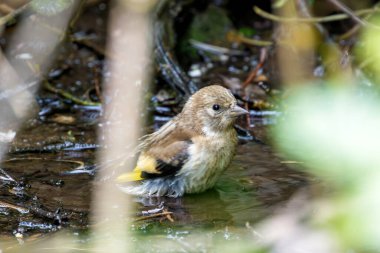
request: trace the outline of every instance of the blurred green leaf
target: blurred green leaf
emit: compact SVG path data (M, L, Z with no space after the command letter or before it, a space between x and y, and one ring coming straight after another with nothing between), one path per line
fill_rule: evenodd
M242 27L237 31L241 34L246 37L251 37L256 34L256 30L250 27Z
M358 96L352 93L340 90L332 90L326 91L315 89L306 89L287 101L288 113L284 120L274 128L274 133L276 137L278 146L296 159L306 161L308 167L315 173L320 176L333 178L335 183L342 185L360 180L363 173L367 174L376 172L380 164L380 142L374 140L380 140L380 107L376 100Z
M356 249L360 252L372 252L380 247L380 228L379 224L380 200L378 196L380 189L379 183L380 179L380 158L379 154L380 146L380 106L379 99L375 96L369 96L361 90L325 89L317 88L307 88L292 96L285 103L288 109L285 117L274 129L273 133L278 147L287 154L305 162L305 167L318 176L334 186L334 192L328 196L328 207L327 214L317 222L334 234L336 238L346 250L351 249Z
M380 198L378 198L380 187L378 183L380 179L380 174L378 173L369 177L364 174L361 176L367 180L359 186L356 192L352 192L343 196L333 199L332 210L331 216L324 221L323 223L329 230L334 232L344 247L357 249L363 252L376 252L380 245L378 238L380 237L380 226L378 225L380 221L378 214L380 210Z
M280 8L284 6L288 0L275 0L272 5L273 8Z
M229 44L226 40L226 36L229 31L232 30L233 26L232 22L229 17L226 11L223 9L214 5L210 5L205 11L196 15L189 27L183 39L179 42L179 46L181 54L185 55L189 58L184 59L185 63L187 61L194 60L192 61L198 60L199 56L196 49L189 46L189 42L191 39L196 40L201 42L219 46L229 46Z
M361 62L359 66L372 76L375 81L380 82L380 52L379 48L380 42L380 32L379 28L380 24L380 16L378 15L373 17L370 21L371 25L365 26L361 35L361 38L359 38L360 43L356 46L356 53L358 57Z
M52 16L57 14L65 10L70 7L70 5L74 3L74 0L33 0L31 3L31 8L32 6L33 10L43 15Z

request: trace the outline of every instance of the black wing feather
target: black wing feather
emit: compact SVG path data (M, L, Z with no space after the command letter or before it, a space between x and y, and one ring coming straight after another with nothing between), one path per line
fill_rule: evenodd
M157 163L156 170L160 172L161 173L150 173L143 171L140 175L145 179L155 178L169 176L174 176L183 166L188 160L189 156L188 151L188 149L185 149L174 157L168 162L162 161L164 160L158 159L156 161Z

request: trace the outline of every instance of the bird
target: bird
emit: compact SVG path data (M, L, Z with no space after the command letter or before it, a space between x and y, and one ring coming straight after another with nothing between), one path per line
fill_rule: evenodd
M123 192L133 195L148 197L159 197L163 196L174 197L180 197L186 194L200 193L213 187L220 176L230 164L236 151L238 140L234 124L238 116L248 113L248 111L238 106L235 98L229 90L218 84L213 84L200 89L191 96L185 104L182 111L155 132L141 138L141 142L138 147L139 153L136 165L133 171L122 174L115 179Z

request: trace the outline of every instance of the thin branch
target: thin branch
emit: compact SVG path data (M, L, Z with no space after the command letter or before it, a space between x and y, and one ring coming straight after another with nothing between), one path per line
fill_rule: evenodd
M309 23L319 22L323 23L324 22L329 22L342 20L350 18L350 16L346 14L339 14L331 15L323 17L303 18L293 17L283 17L272 14L267 12L256 6L253 7L253 8L256 14L267 19L278 22L311 22ZM375 9L371 8L369 9L364 9L353 12L355 15L360 16L378 12L380 12L380 9L376 8Z
M261 47L265 46L269 46L273 45L273 42L271 41L259 40L245 37L245 36L236 32L232 31L227 33L227 39L230 41L241 43L242 43L253 46L261 46Z
M243 84L243 89L244 89L254 80L257 75L258 72L263 66L267 57L267 51L269 51L265 48L262 48L260 52L260 57L259 62L256 66L250 73L249 75L246 79Z
M338 37L337 40L344 40L349 38L355 34L359 31L361 26L360 24L357 24L354 26L349 30L343 34ZM365 22L371 18L375 13L376 12L374 12L365 16L363 19ZM378 9L380 5L380 3L378 3L374 5L373 9Z
M68 99L74 102L75 103L82 105L91 106L97 106L101 105L101 103L89 101L87 100L83 100L74 96L72 94L60 89L58 89L52 86L52 84L47 81L45 81L43 85L44 88L63 97Z
M328 0L328 1L341 10L345 13L353 20L359 24L364 25L366 24L366 22L362 20L348 7L344 4L337 0Z
M104 47L98 45L89 39L87 38L78 38L74 36L71 36L69 37L72 42L86 47L93 51L101 57L108 57L106 58L110 59L114 58L110 55L110 53L106 51Z
M24 214L29 213L29 209L25 208L26 207L19 206L12 204L2 201L0 201L0 207L3 208L7 208L15 210L19 212L20 213Z
M158 213L150 215L139 217L135 219L135 221L139 221L146 220L153 218L161 217L170 215L171 213L172 215L172 212L166 211L164 212Z
M28 7L30 3L26 3L28 4L25 4L19 8L14 10L6 15L0 18L0 26L2 26L8 22L21 13Z

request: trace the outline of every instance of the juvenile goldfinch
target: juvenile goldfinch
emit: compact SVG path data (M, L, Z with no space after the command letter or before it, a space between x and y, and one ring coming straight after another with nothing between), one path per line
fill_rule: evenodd
M229 90L218 85L212 85L201 89L190 97L183 109L178 115L161 127L158 131L144 137L140 146L140 154L135 168L132 172L120 175L117 180L119 183L134 182L134 184L121 187L123 191L133 195L150 196L163 196L178 197L188 193L199 193L213 187L221 174L229 165L234 155L238 140L234 127L234 123L238 116L248 112L238 106L236 100Z

